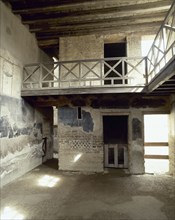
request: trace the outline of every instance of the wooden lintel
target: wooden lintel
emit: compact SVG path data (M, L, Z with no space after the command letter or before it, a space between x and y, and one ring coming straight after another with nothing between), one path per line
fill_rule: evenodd
M118 7L125 7L127 6L132 7L133 5L137 8L146 8L147 6L147 4L150 8L154 6L152 5L159 6L166 6L171 4L173 2L170 0L148 0L150 1L137 0L133 1L125 0L115 1L117 0L103 1L99 1L101 2L94 0L96 1L89 1L81 3L82 2L76 3L74 3L72 2L68 4L65 4L59 5L59 1L55 6L55 4L50 6L36 8L20 9L13 10L14 13L19 14L17 13L24 14L30 14L54 12L63 12L82 11L98 9L102 9Z
M169 142L145 142L144 145L146 147L159 147L164 146L162 147L169 146L168 143Z
M144 158L147 159L169 159L169 156L167 155L144 155Z

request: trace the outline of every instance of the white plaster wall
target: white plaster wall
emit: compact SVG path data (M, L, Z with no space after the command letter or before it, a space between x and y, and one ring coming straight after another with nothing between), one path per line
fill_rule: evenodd
M21 86L23 75L23 67L25 64L34 63L41 61L51 61L51 59L43 52L38 48L35 36L29 32L28 28L21 24L21 20L11 12L11 10L0 0L0 121L1 127L0 125L1 169L1 186L6 184L42 163L42 152L41 148L42 134L39 134L42 130L36 126L42 126L43 119L41 120L42 116L38 117L33 107L27 104L21 97Z
M0 1L1 13L1 46L1 52L3 57L6 57L12 61L12 57L18 61L18 63L22 63L25 64L39 61L40 57L40 51L38 48L35 36L31 34L26 26L22 25L20 18L11 13L11 9L7 8L8 7L1 2Z
M48 62L52 60L42 51L38 48L36 39L35 35L31 34L26 26L22 25L20 18L14 15L8 7L1 2L0 3L0 13L1 11L0 20L0 57L1 71L0 76L1 94L15 97L20 98L21 83L23 76L23 65L40 62Z

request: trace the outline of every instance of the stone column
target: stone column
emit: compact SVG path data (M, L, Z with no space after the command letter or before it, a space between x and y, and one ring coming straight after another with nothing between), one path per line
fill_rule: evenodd
M175 175L175 95L172 95L171 98L171 111L169 117L169 169L170 175L171 173L174 177Z
M129 156L129 169L131 174L142 174L145 172L144 165L144 152L143 125L143 115L141 111L139 110L134 109L133 111L132 109L130 120L130 133L131 137L130 137Z

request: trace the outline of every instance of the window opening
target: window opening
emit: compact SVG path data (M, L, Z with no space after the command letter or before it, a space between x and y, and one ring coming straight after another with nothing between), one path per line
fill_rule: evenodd
M104 65L104 72L106 75L107 73L106 78L112 78L110 79L105 80L104 84L106 85L108 84L112 84L112 79L113 77L117 77L120 79L115 79L113 82L113 84L121 84L123 83L122 79L119 78L119 75L125 75L127 72L127 65L128 64L124 63L124 66L122 62L121 62L115 67L113 66L115 66L118 61L116 60L105 61L109 65ZM122 57L126 57L126 42L121 42L123 43L112 43L104 44L104 58L111 58ZM114 67L114 69L113 71L111 68ZM125 80L125 83L127 83L127 80Z
M82 119L82 112L81 107L78 107L77 111L78 117L78 119Z

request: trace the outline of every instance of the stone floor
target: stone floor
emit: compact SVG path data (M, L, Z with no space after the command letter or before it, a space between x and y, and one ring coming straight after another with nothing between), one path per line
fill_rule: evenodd
M59 172L56 168L55 160L38 167L32 171L26 174L12 183L5 186L1 189L1 219L15 219L19 220L26 219L30 220L31 219L39 220L43 219L52 220L79 220L83 219L90 220L175 220L175 179L169 176L151 175L140 175L132 176L124 174L121 170L119 171L116 170L108 171L103 174L93 174L89 175L74 173Z

